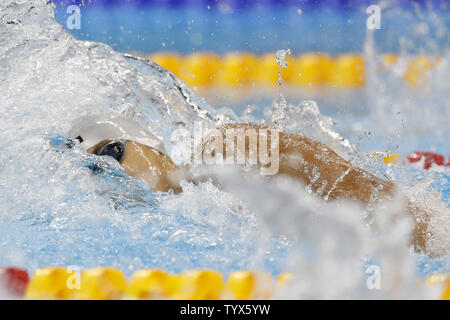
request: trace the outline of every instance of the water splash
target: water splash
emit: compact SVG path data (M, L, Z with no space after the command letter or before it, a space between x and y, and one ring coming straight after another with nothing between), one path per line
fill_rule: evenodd
M288 299L331 299L392 298L430 298L433 294L416 280L414 259L409 253L408 237L413 225L405 211L406 207L400 197L387 202L379 203L375 209L375 221L370 229L364 221L365 208L344 201L338 202L324 202L318 198L305 192L304 186L295 181L282 178L278 178L271 182L258 178L244 178L238 172L223 169L214 172L226 190L244 200L253 212L258 212L258 216L263 217L268 232L285 235L293 248L284 268L295 274L295 281L283 291L279 292L277 298ZM368 265L375 265L381 268L382 286L380 290L370 290L367 285L369 275L364 272Z
M285 60L287 55L291 53L290 49L281 49L276 52L276 59L278 66L278 81L279 99L278 103L276 103L274 112L272 116L272 121L276 128L283 131L286 129L285 121L286 121L286 114L287 101L282 92L282 82L281 67L285 68L288 67L288 63Z
M326 116L321 113L319 107L315 101L311 100L305 100L297 105L287 104L283 110L285 131L292 133L299 133L311 138L316 139L324 143L341 156L351 161L359 158L359 149L332 127L336 124L331 117ZM267 109L264 115L266 119L273 118L277 111Z
M26 2L9 1L0 3L1 20L0 27L0 80L2 84L0 114L1 131L0 154L0 264L22 266L32 272L35 268L52 265L77 265L84 268L101 265L117 267L129 274L140 268L155 267L177 272L190 268L212 268L225 273L237 269L255 268L276 273L281 272L280 262L286 248L286 243L276 238L263 236L254 221L253 214L244 208L240 200L229 196L209 182L197 185L183 184L184 193L180 195L152 193L150 187L124 174L119 165L113 161L86 154L77 148L68 149L64 146L67 132L78 117L100 113L117 113L134 120L161 137L170 155L172 131L180 126L190 129L197 120L208 126L230 121L237 116L223 110L219 114L171 73L151 61L116 52L106 45L76 40L53 19L53 5L46 5L46 1L33 0Z
M449 64L450 54L443 40L446 36L440 31L435 35L431 34L419 36L428 40L424 43L418 40L412 41L418 37L414 32L397 41L403 46L396 62L391 65L386 65L377 47L376 38L376 31L368 30L364 47L364 51L366 74L366 93L370 109L370 116L365 124L366 128L377 135L383 141L389 140L393 145L399 145L401 150L389 147L390 151L405 151L405 136L414 136L416 141L428 136L440 141L448 141L450 137L450 131L443 129L447 127L446 121L450 116L450 110L447 97L449 90ZM405 73L418 71L410 71L414 63L413 57L418 56L433 61L440 54L439 62L430 67L424 67L420 72L424 81L415 85L405 81ZM432 9L423 7L421 12L416 6L416 13L419 21L412 21L414 28L418 25L425 24L431 29L439 30L445 27L439 19L434 15ZM398 7L393 6L392 8L386 7L385 14L390 15L400 14ZM432 15L430 19L424 20L424 15ZM408 147L414 142L409 141ZM442 49L438 49L440 42ZM408 13L400 13L402 16Z

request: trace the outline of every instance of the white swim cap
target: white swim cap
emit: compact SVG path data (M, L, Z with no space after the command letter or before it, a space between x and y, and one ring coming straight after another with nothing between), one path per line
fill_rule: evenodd
M162 153L166 154L164 146L161 140L149 131L141 126L136 122L117 115L109 114L102 114L98 115L86 116L77 120L75 124L69 133L69 136L74 139L78 139L82 148L86 150L102 141L107 140L125 139L137 142L150 147Z

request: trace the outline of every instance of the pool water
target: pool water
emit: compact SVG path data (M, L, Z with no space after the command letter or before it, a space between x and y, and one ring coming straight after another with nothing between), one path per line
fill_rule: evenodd
M270 124L279 97L251 99L228 105L222 102L213 106L195 94L174 76L151 62L115 51L105 44L77 39L54 19L54 7L41 0L32 0L25 3L6 1L0 8L7 21L1 20L0 79L2 83L0 116L0 265L13 265L32 270L41 267L58 265L85 268L96 266L113 266L129 275L141 268L161 268L171 272L202 268L215 269L225 274L238 269L261 270L276 275L283 271L296 272L298 279L291 289L279 297L300 298L430 298L434 294L415 280L435 272L450 273L450 257L435 258L412 252L407 240L412 224L405 214L404 204L398 197L374 209L373 231L360 219L367 214L366 209L344 202L324 202L309 194L305 188L291 181L280 180L270 183L257 177L248 179L233 171L215 172L221 179L222 189L210 181L195 185L184 182L182 194L152 192L148 186L124 174L119 165L108 159L99 159L76 148L66 149L65 140L75 118L94 113L119 113L153 129L163 140L170 156L177 152L177 144L171 141L171 132L180 126L190 129L196 120L212 126L228 121L263 120ZM425 172L421 163L390 167L379 161L364 156L363 152L376 149L399 153L403 156L416 149L433 150L448 156L450 152L448 122L450 118L450 108L448 100L450 54L444 49L441 62L429 78L426 88L413 91L394 71L381 74L369 67L366 87L363 91L342 93L330 91L317 94L314 102L308 93L288 100L288 116L284 120L288 130L319 139L371 173L397 181L409 198L429 207L432 213L431 226L435 235L431 244L437 248L450 248L449 167L433 167ZM383 290L368 290L367 285L367 265L380 265L383 279ZM376 64L379 58L369 34L365 51L366 59ZM92 164L98 164L103 170L91 171Z

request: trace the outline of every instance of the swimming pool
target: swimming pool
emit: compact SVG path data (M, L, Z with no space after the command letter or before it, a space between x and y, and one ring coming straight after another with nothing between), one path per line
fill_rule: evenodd
M65 138L75 119L86 114L108 112L119 113L144 124L148 123L163 140L170 155L177 150L170 133L181 124L190 129L195 121L201 120L212 124L230 120L263 119L270 123L274 104L279 98L276 89L272 98L254 95L244 101L227 104L227 94L213 107L173 76L150 62L115 51L101 42L78 41L54 19L53 8L44 1L33 0L22 4L2 3L1 8L8 18L2 22L0 77L2 84L1 98L0 185L0 264L21 266L29 270L52 265L88 267L111 266L122 270L128 275L139 269L156 267L173 272L202 268L214 269L224 273L242 269L261 270L276 275L283 271L294 271L299 275L298 285L289 293L289 297L301 298L430 297L431 293L417 284L415 279L435 272L450 273L450 258L434 258L410 252L406 240L410 230L409 223L399 216L395 223L387 223L392 214L387 208L378 208L380 232L373 235L360 220L365 211L346 203L321 203L288 181L273 185L259 180L244 180L232 172L226 175L225 185L239 186L222 190L209 181L198 185L184 184L182 194L152 193L148 186L125 175L113 161L106 160L104 172L93 174L87 166L97 160L78 149L64 149ZM450 167L435 166L425 171L420 163L390 166L362 154L366 151L380 149L405 155L417 149L433 150L448 156L450 152L448 123L450 118L448 69L448 39L438 49L442 62L428 75L426 87L412 90L395 68L379 73L379 58L369 36L365 41L366 86L359 90L327 90L316 92L305 91L288 98L290 116L284 120L289 129L323 141L341 153L352 152L353 162L380 176L387 176L399 183L411 197L427 203L435 212L433 223L439 236L439 245L450 247L449 219ZM385 282L382 291L367 290L366 265L380 265ZM141 49L125 41L117 45L117 49L124 51ZM172 49L189 48L183 44L184 35L178 35ZM350 151L334 133L348 139L357 151ZM209 49L218 39L214 38L194 49ZM273 50L277 41L267 41L266 51ZM402 205L394 200L388 207L402 209ZM409 56L400 54L400 63ZM318 101L302 103L305 98ZM248 47L232 47L241 50L254 48Z

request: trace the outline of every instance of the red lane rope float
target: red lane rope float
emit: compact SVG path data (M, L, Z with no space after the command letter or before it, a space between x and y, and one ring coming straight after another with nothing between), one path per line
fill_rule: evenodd
M5 289L7 294L17 297L23 297L27 286L29 281L28 273L24 270L19 268L11 267L4 267L0 269L0 283L1 289Z
M446 164L445 163L445 159L443 155L431 152L425 151L416 151L407 155L407 158L410 163L418 162L421 161L422 157L424 158L424 169L426 170L430 168L432 164L435 164L441 166L445 165L450 165L450 161Z

